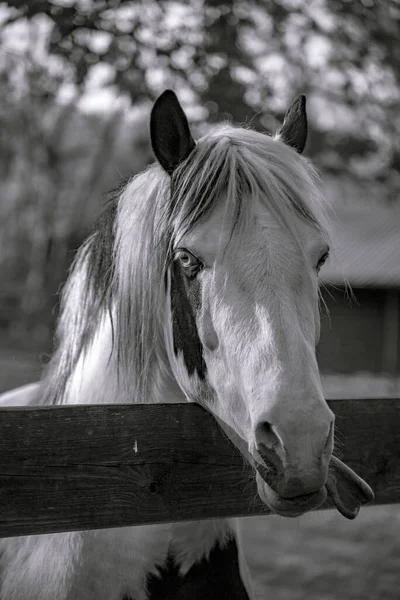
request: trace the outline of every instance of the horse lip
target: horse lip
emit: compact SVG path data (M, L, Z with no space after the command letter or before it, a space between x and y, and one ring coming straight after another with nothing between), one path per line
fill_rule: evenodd
M291 500L297 501L306 502L314 498L316 494L317 494L321 491L320 490L316 490L316 491L308 493L297 495L299 496L293 496L289 497L284 495L280 495L281 500L293 501Z
M289 499L279 497L278 503L272 503L271 508L278 514L285 516L298 516L306 512L314 510L323 504L326 499L327 494L326 493L325 486L317 491L312 493L303 495Z
M275 513L282 516L295 517L310 511L314 510L320 506L325 502L327 495L327 491L325 485L313 492L290 498L286 498L279 495L263 480L258 472L256 477L257 481L258 493L265 504Z

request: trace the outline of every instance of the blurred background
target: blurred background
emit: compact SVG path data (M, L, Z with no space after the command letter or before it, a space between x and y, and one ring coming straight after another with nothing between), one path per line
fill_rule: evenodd
M175 89L198 136L214 123L228 120L273 133L282 121L286 109L299 92L307 95L310 132L306 152L320 170L329 203L336 247L322 273L323 294L328 310L324 310L318 356L327 398L388 396L400 394L400 201L400 0L190 0L184 1L12 0L0 3L0 391L37 379L52 347L52 334L58 308L58 293L75 252L106 203L108 191L153 161L147 124L152 101L167 87ZM271 516L267 522L273 544L265 562L265 574L274 600L398 599L400 544L397 533L400 517L397 507L367 508L353 524L328 511L291 522Z

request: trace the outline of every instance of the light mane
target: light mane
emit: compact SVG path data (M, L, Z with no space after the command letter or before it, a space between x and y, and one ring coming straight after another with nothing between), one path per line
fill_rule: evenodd
M63 294L61 315L57 331L58 346L45 378L46 403L61 402L66 383L81 353L88 350L96 328L108 312L113 318L113 350L115 354L121 391L126 397L142 402L151 401L150 395L156 367L160 376L169 377L170 372L163 336L165 301L164 277L171 255L170 251L176 240L189 231L202 219L206 219L219 198L225 197L238 227L247 218L249 199L258 197L290 231L293 237L297 239L295 213L313 225L329 241L328 229L316 172L306 159L280 141L249 129L222 126L199 140L190 156L174 173L171 180L157 164L151 166L128 182L117 198L115 220L105 228L98 228L80 250ZM92 250L105 230L110 234L112 248L105 252Z

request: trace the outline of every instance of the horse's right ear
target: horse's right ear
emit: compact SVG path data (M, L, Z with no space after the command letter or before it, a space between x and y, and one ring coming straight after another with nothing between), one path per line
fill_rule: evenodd
M195 143L191 135L187 118L174 92L170 90L166 90L156 101L151 112L150 128L152 148L157 159L166 172L171 175L181 162L185 160L195 147Z
M306 144L308 127L307 123L306 104L306 95L300 95L289 108L285 116L284 122L277 135L276 138L281 140L288 145L294 148L298 153L302 153Z

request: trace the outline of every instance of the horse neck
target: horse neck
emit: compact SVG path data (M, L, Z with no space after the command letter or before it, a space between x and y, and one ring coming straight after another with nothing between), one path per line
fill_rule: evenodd
M145 397L141 398L135 398L132 391L136 387L129 370L118 368L118 355L113 340L112 320L108 314L103 316L99 325L88 348L82 350L76 364L68 378L64 394L61 403L66 404L93 404L110 403L114 404L139 402L140 403L165 403L184 402L185 398L172 372L164 348L155 349L149 379L147 383Z

